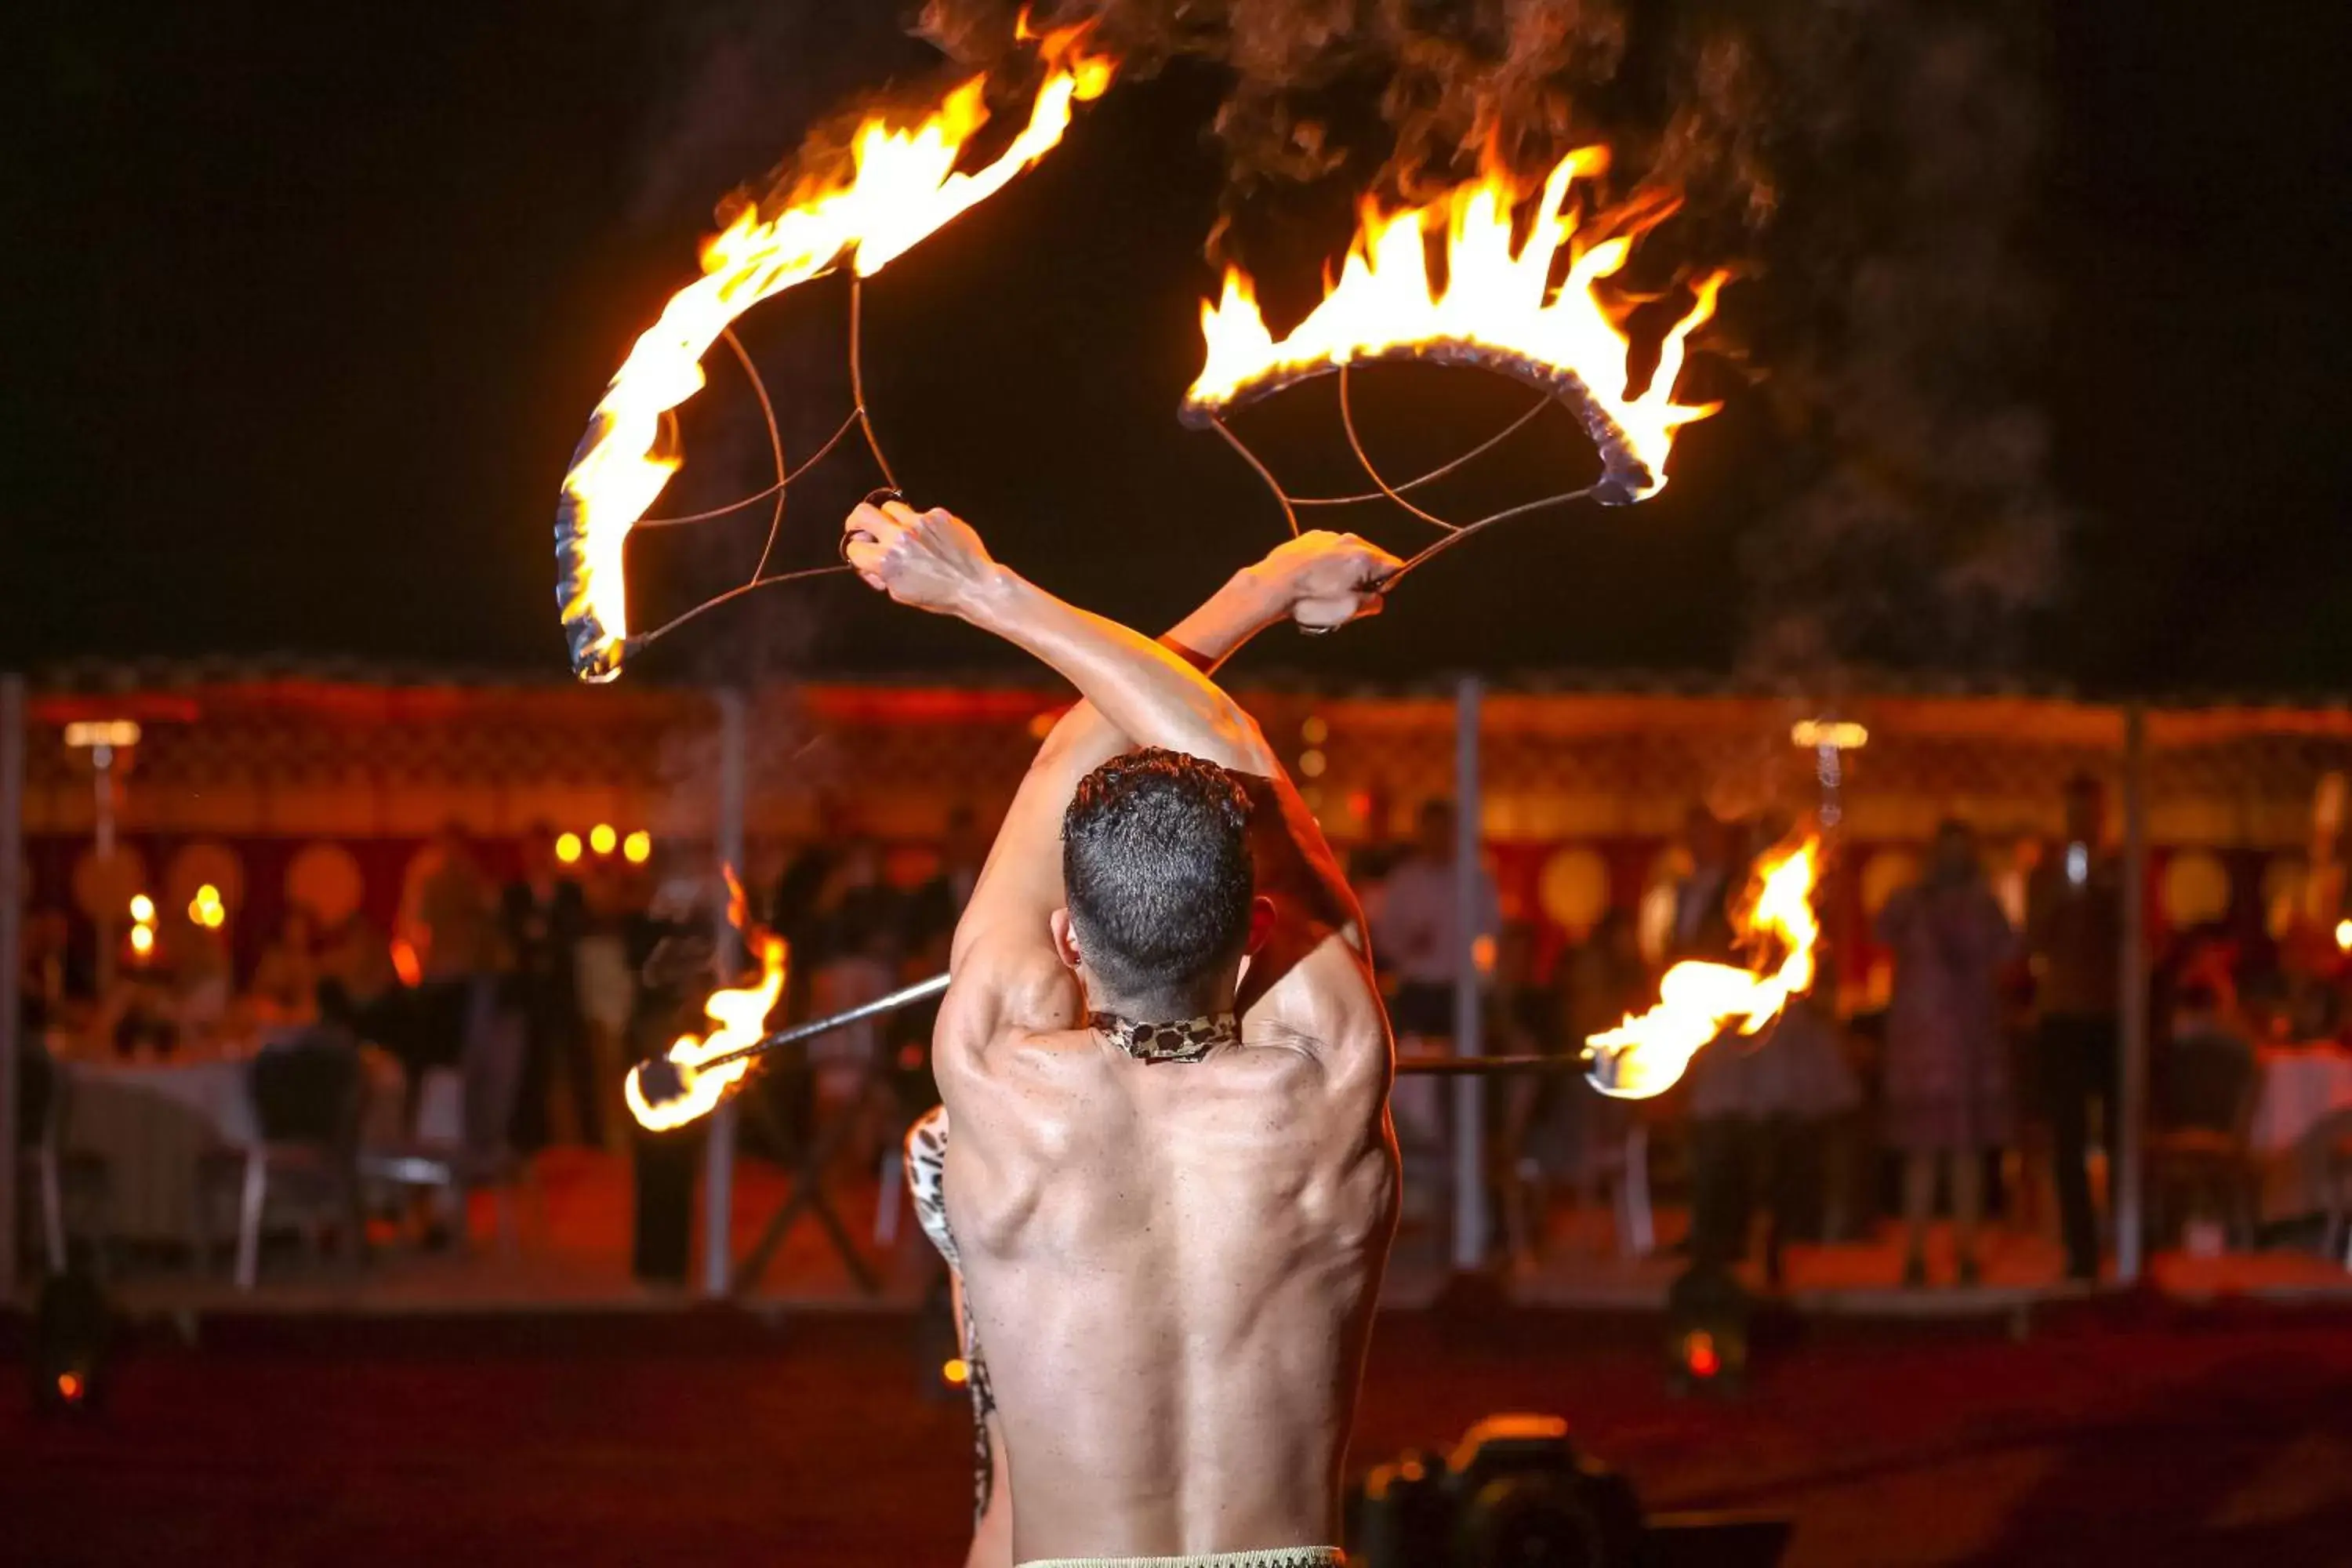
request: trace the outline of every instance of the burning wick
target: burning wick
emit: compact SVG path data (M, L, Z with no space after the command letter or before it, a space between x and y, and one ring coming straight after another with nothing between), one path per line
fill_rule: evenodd
M1628 265L1640 226L1580 248L1571 188L1606 172L1608 152L1598 146L1575 150L1559 162L1536 193L1498 166L1420 206L1383 213L1368 205L1341 271L1319 305L1277 342L1260 312L1254 280L1228 268L1220 298L1201 308L1205 361L1181 409L1186 423L1203 426L1305 378L1356 363L1389 358L1477 366L1508 374L1557 397L1576 415L1602 453L1604 473L1591 491L1603 504L1625 504L1655 493L1665 482L1664 465L1677 427L1714 413L1714 405L1677 405L1673 396L1691 333L1711 317L1726 275L1716 273L1696 283L1692 305L1665 335L1645 391L1631 394L1630 344L1599 287ZM1428 256L1434 240L1446 258L1442 282L1433 277ZM1532 216L1517 245L1516 213L1532 193ZM1551 276L1565 253L1568 276L1556 289Z
M1690 960L1673 966L1661 982L1659 1005L1612 1030L1593 1036L1587 1041L1588 1078L1601 1092L1620 1098L1653 1098L1678 1081L1697 1052L1736 1023L1741 1035L1755 1036L1774 1020L1794 996L1810 990L1815 974L1814 952L1821 930L1811 902L1821 859L1819 841L1809 836L1793 848L1778 851L1759 867L1750 902L1734 919L1743 942L1771 937L1784 955L1771 973L1761 973L1723 963Z
M720 1026L705 1037L683 1036L665 1056L642 1062L625 1082L625 1097L635 1119L650 1131L664 1131L681 1126L709 1112L750 1069L752 1058L718 1060L762 1038L766 1018L781 995L785 976L787 946L782 938L763 931L756 938L761 963L761 979L753 985L716 991L704 1005L707 1016Z

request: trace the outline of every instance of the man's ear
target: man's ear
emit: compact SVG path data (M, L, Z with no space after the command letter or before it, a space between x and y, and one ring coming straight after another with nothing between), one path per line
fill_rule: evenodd
M1276 913L1274 902L1270 898L1260 895L1254 898L1251 908L1245 953L1255 954L1272 935Z
M1079 970L1082 961L1067 907L1055 909L1049 918L1049 926L1054 947L1060 961L1075 973Z

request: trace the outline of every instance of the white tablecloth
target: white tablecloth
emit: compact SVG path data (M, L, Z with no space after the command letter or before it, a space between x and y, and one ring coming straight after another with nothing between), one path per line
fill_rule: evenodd
M259 1133L249 1090L250 1058L223 1058L199 1060L131 1062L97 1058L64 1063L69 1097L66 1145L103 1158L110 1180L109 1229L128 1239L192 1242L196 1238L196 1167L205 1151L249 1144ZM373 1142L397 1137L405 1085L397 1062L373 1050L365 1055L370 1082L366 1136Z
M2285 1217L2319 1212L2327 1205L2326 1139L2314 1136L2352 1117L2352 1051L2324 1046L2259 1052L2257 1098L2247 1137L2250 1149L2266 1166L2262 1208L2267 1216Z
M2326 1047L2262 1051L2259 1057L2259 1084L2256 1104L2249 1132L2250 1146L2258 1153L2275 1156L2294 1150L2333 1113L2352 1110L2352 1051Z
M198 1158L208 1149L248 1143L257 1134L246 1060L220 1059L178 1063L77 1062L67 1066L70 1099L65 1140L69 1147L99 1155L105 1161L110 1183L109 1229L135 1240L192 1240L195 1234L195 1175Z

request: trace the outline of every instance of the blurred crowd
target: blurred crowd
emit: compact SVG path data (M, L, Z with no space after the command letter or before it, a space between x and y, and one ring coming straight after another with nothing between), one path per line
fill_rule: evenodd
M1857 931L1824 906L1816 984L1759 1037L1728 1035L1697 1055L1683 1082L1654 1101L1612 1100L1573 1072L1490 1079L1487 1142L1498 1251L1520 1268L1535 1267L1556 1237L1595 1234L1562 1220L1578 1208L1613 1227L1619 1248L1648 1249L1654 1186L1686 1202L1691 1228L1678 1243L1696 1267L1723 1268L1752 1258L1776 1284L1788 1241L1855 1241L1896 1220L1906 1283L1930 1282L1930 1222L1949 1215L1949 1279L1969 1285L1983 1278L1987 1215L2060 1236L2070 1278L2095 1279L2114 1243L2107 1173L2119 1132L2125 925L2122 862L2100 783L2080 776L2065 786L2062 834L1996 861L1967 821L1942 823L1909 884L1892 889ZM2244 1222L2252 1165L2244 1142L2262 1051L2333 1040L2352 1018L2352 973L2337 836L2328 833L2290 902L2239 895L2221 917L2152 941L2147 996L2151 1047L2145 1129L2157 1241L2172 1244L2231 1205ZM1775 958L1742 942L1738 916L1757 858L1787 839L1783 820L1724 821L1697 805L1638 903L1605 909L1538 964L1545 932L1501 903L1484 868L1475 875L1482 1046L1488 1054L1570 1054L1656 1002L1664 971L1685 960L1759 964ZM1454 813L1442 799L1423 805L1411 842L1359 845L1349 867L1366 905L1402 1058L1453 1048L1457 891ZM1408 1203L1433 1211L1449 1163L1449 1091L1436 1079L1404 1078L1393 1101L1408 1166Z
M2055 1229L2074 1276L2094 1278L2111 1239L2103 1174L2117 1132L2124 926L2122 871L2101 786L2086 777L2067 786L2063 834L1995 873L1969 823L1945 822L1909 885L1891 889L1858 931L1825 907L1816 984L1759 1037L1720 1039L1658 1100L1612 1100L1572 1069L1492 1079L1486 1097L1496 1252L1526 1268L1570 1238L1612 1230L1621 1249L1652 1246L1654 1188L1687 1206L1692 1262L1727 1268L1752 1256L1775 1279L1790 1240L1852 1240L1899 1221L1906 1280L1928 1281L1930 1221L1948 1213L1954 1279L1979 1279L1989 1216ZM587 854L546 828L503 850L510 876L492 877L486 849L452 826L413 858L390 930L357 911L330 926L294 909L239 979L219 931L182 921L102 995L73 964L62 914L35 912L26 932L26 1001L35 1023L67 1016L123 1053L160 1052L208 1031L329 1022L398 1057L412 1082L458 1059L471 999L494 994L528 1041L509 1137L519 1151L572 1142L635 1154L641 1207L677 1217L638 1246L642 1273L682 1278L697 1131L649 1137L631 1123L619 1091L628 1064L705 1026L704 998L741 972L740 931L764 926L790 943L789 984L772 1024L831 1015L946 969L953 930L984 860L989 827L958 806L935 841L886 843L835 808L805 844L769 847L740 892L699 845L649 843L644 855ZM1756 859L1790 833L1788 821L1726 821L1696 805L1642 895L1565 932L1505 905L1485 865L1470 876L1481 1032L1487 1053L1562 1057L1650 1006L1673 963L1769 960L1743 942L1738 918ZM2150 1136L2228 1138L2244 1126L2260 1045L2333 1037L2348 1019L2343 871L2331 841L2289 910L2240 899L2221 919L2167 936L2151 959ZM748 1145L788 1163L811 1152L871 1168L933 1098L927 1049L934 1008L917 1008L838 1031L769 1065L743 1096ZM1454 1049L1461 878L1454 806L1421 802L1401 838L1382 808L1348 854L1402 1058ZM1412 1219L1433 1219L1451 1171L1451 1096L1436 1079L1401 1078L1394 1100Z

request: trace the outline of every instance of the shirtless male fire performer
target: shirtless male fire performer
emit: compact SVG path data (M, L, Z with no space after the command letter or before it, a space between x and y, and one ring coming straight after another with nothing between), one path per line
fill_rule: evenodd
M933 1060L954 1133L945 1147L946 1214L1017 1487L1010 1560L1023 1563L1338 1564L1340 1466L1396 1208L1398 1168L1386 1103L1392 1067L1387 1025L1363 955L1360 914L1328 847L1255 724L1203 672L1258 629L1286 616L1318 630L1373 612L1394 558L1350 537L1309 534L1242 574L1160 644L1053 598L991 559L975 531L948 512L861 506L845 523L845 554L866 581L902 603L964 619L1031 652L1071 680L1084 699L1049 734L1015 798L957 931Z

